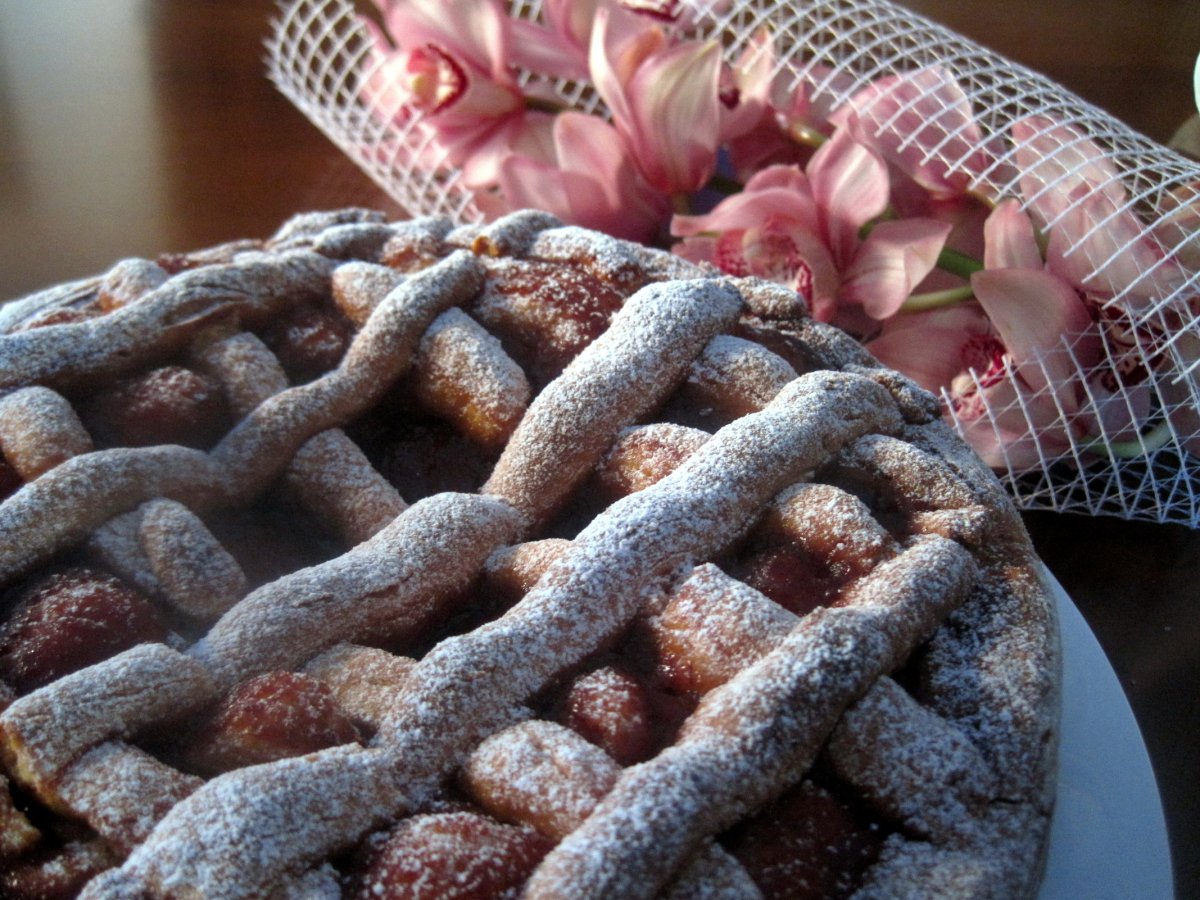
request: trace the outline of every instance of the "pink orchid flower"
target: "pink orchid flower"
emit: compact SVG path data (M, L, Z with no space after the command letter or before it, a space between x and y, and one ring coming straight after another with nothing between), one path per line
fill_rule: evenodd
M1072 342L1072 359L1065 359L1061 350L1050 358L1049 376L1062 387L1060 399L1064 415L1077 416L1081 436L1120 442L1135 440L1152 411L1152 334L1129 318L1130 312L1122 307L1103 308L1094 297L1092 310L1084 300L1090 295L1078 278L1079 266L1067 264L1056 248L1059 239L1051 231L1046 262L1042 261L1032 220L1013 199L1002 202L985 223L985 269L1012 272L1009 290L1043 291L1048 309L1057 308L1049 321L1030 319L1027 324L1031 329L1066 329L1056 333L1064 340ZM994 292L981 295L975 278L981 279L987 292L993 278L984 271L971 280L979 298L992 300L991 314L1003 315L1005 297ZM1071 380L1085 382L1087 405L1081 409ZM1065 209L1058 225L1069 222L1074 210ZM1045 197L1047 203L1057 202L1053 196ZM1052 317L1067 311L1066 319Z
M931 195L942 198L963 195L976 188L978 176L988 169L992 161L990 154L980 149L985 142L966 93L951 71L941 66L930 66L911 73L881 78L855 93L828 117L833 125L847 130L860 142L872 148Z
M714 41L670 43L663 29L652 24L630 32L628 14L602 7L597 11L588 61L595 88L611 110L613 123L625 141L642 176L654 189L669 195L688 194L701 188L713 174L720 137L721 117L718 89L721 66L720 48Z
M513 37L513 63L534 72L571 80L584 80L588 77L587 62L593 24L599 7L609 0L544 0L541 11L544 24L514 17L511 22Z
M671 234L685 239L673 247L676 254L693 261L714 263L724 272L740 276L753 275L784 283L805 298L810 307L828 318L836 304L836 291L839 280L834 257L820 233L821 220L807 175L796 166L771 166L754 175L740 193L732 195L706 215L672 217Z
M1083 410L1084 397L1098 398L1100 389L1088 390L1083 374L1093 370L1102 355L1091 312L1075 288L1045 268L1031 221L1014 199L1000 203L985 223L984 268L969 279L977 303L924 313L900 315L886 323L880 336L867 345L884 363L905 372L928 389L944 392L952 415L974 449L992 466L1027 468L1069 451L1073 440L1087 437L1095 410ZM1117 409L1098 409L1116 425Z
M422 114L421 125L437 142L429 151L443 153L450 164L462 168L467 186L477 188L495 180L499 159L516 149L548 141L550 116L527 110L526 98L511 73L511 21L498 0L392 0L381 5L386 28L399 47L397 51L378 29L368 23L379 76L368 80L367 91L378 89L385 75L407 104Z
M903 372L929 390L944 396L950 414L969 444L991 467L1025 469L1070 449L1071 433L1053 396L1044 389L1044 378L1036 362L1020 366L981 306L972 304L926 312L900 315L885 323L881 334L866 346L884 364Z
M1176 186L1166 192L1160 207L1161 218L1155 222L1155 236L1170 256L1188 271L1200 271L1200 180Z
M725 142L737 138L754 128L766 117L774 118L771 102L777 59L772 38L769 31L761 29L750 37L739 59L734 64L721 68L719 98L721 102L720 141Z
M773 166L752 177L741 193L728 198L706 215L673 217L671 234L685 239L675 251L691 259L705 259L732 273L764 275L791 285L804 296L816 318L833 322L842 304L857 307L874 320L891 317L934 266L950 226L925 219L883 222L874 225L865 239L858 237L864 226L885 211L888 198L887 166L871 151L840 131L816 152L804 170L794 166Z
M1153 308L1176 290L1183 278L1178 261L1170 259L1161 243L1133 210L1133 204L1117 170L1098 145L1073 127L1045 116L1029 116L1012 124L1013 160L1021 173L1020 188L1027 207L1037 226L1048 234L1047 256L1053 270L1079 288L1105 299L1120 296L1124 306L1136 314Z
M564 112L555 117L552 136L553 145L551 154L512 154L500 164L499 185L506 211L524 208L538 208L557 214L562 220L631 240L646 242L654 238L671 210L668 198L653 191L641 180L615 128L597 117L575 112Z
M867 348L883 363L908 375L928 390L941 394L965 439L987 464L999 468L1012 465L1018 469L1034 466L1041 459L1035 433L1049 452L1065 452L1070 446L1069 434L1063 427L1056 406L1022 380L1000 336L977 304L897 316L885 324L881 335L868 343Z
M522 98L511 72L511 22L499 0L386 0L379 4L387 31L402 52L418 55L411 67L413 74L407 85L415 103L426 114L440 113L453 109L458 116L492 116L505 112ZM496 111L485 104L499 101L503 109Z
M1168 418L1176 434L1180 436L1184 449L1194 456L1200 457L1200 335L1193 331L1182 335L1177 343L1176 354L1183 369L1187 370L1187 374L1181 378L1167 382L1162 389ZM1198 63L1198 75L1200 75L1200 63Z

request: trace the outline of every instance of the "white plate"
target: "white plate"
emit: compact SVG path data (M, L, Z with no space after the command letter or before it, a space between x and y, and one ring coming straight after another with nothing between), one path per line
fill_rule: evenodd
M1083 617L1054 577L1045 571L1046 581L1057 600L1063 644L1063 707L1058 790L1046 872L1038 900L1106 899L1171 900L1174 894L1167 834L1161 803L1150 762L1135 719L1114 671Z

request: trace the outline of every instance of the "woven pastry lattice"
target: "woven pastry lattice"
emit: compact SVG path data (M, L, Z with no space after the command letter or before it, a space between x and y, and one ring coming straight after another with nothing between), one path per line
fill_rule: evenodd
M877 0L781 3L771 0L699 1L696 19L700 32L720 35L727 59L736 60L765 25L774 36L781 68L817 102L835 106L884 76L910 77L918 91L903 102L867 107L864 117L879 133L900 128L922 91L938 92L951 83L968 97L969 116L956 105L900 140L947 170L969 176L971 192L993 198L1016 197L1045 236L1057 242L1063 264L1096 318L1087 333L1069 334L1046 356L1022 361L1023 372L1008 360L995 371L965 373L979 399L968 419L947 393L946 414L973 445L991 447L988 457L1021 507L1070 511L1200 525L1200 166L1142 136L1051 81L900 7ZM374 74L369 33L347 0L298 0L282 8L269 44L270 77L294 103L403 207L414 215L436 213L471 223L484 217L473 195L399 91L391 110L376 95L368 106L359 88ZM568 107L604 114L591 85L558 81L551 85ZM512 16L536 20L541 3L510 3Z

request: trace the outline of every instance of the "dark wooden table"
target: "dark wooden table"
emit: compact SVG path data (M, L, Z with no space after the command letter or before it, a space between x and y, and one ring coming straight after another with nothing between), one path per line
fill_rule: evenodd
M266 0L114 0L104 3L0 1L0 300L105 269L118 258L198 247L228 239L266 235L294 211L353 204L401 211L280 96L264 75L262 44L274 6ZM1195 783L1200 763L1200 534L1181 527L1031 512L1026 518L1040 553L1088 619L1129 695L1153 760L1168 820L1179 897L1200 897L1200 810ZM908 5L1057 80L1152 138L1165 142L1194 110L1190 71L1200 46L1200 15L1193 0L977 0L911 0Z

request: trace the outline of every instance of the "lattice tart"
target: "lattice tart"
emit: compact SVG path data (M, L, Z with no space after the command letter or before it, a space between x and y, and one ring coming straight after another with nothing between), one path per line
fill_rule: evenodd
M0 894L16 897L171 898L1031 896L1037 890L1054 789L1058 691L1057 625L1020 520L996 482L941 422L935 399L874 362L852 339L811 319L797 296L769 282L721 277L670 256L523 212L482 228L348 211L298 216L274 236L156 260L124 260L103 277L40 294L0 310L0 742Z

